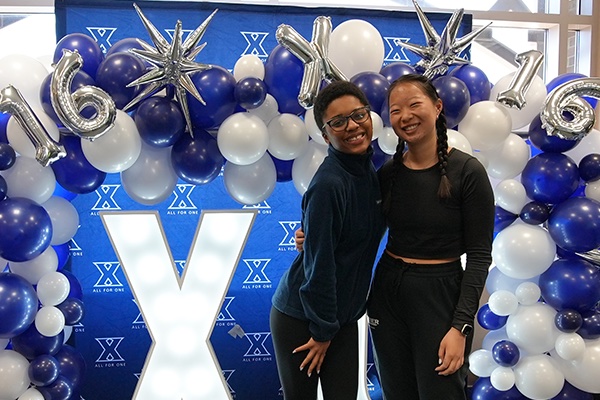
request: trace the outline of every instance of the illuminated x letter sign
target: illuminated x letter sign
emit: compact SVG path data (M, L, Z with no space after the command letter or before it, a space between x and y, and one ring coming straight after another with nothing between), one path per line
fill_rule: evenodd
M133 399L148 400L162 400L229 399L230 395L220 367L209 339L212 329L256 215L254 211L203 211L188 257L183 276L179 277L157 212L100 212L101 217L128 281L142 313L153 342L148 355Z

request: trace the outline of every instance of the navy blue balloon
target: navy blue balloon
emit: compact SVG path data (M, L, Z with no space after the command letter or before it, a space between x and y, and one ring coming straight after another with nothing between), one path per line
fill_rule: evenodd
M540 275L539 284L542 296L545 302L557 310L570 309L580 312L591 310L600 300L600 270L590 263L581 259L556 259L547 270Z
M30 260L38 256L49 247L52 235L52 223L49 215L45 209L37 203L29 199L25 198L14 197L5 199L0 202L0 257L10 261L21 262Z
M62 313L65 318L65 325L70 326L75 325L81 321L84 315L84 305L82 301L74 297L67 297L63 302L56 306Z
M69 201L72 201L76 196L77 198L77 194L69 191L63 188L60 184L56 183L54 192L53 192L52 196L62 197L63 198Z
M548 135L546 129L542 128L541 120L539 114L530 122L528 133L530 142L533 146L538 149L545 152L560 153L565 152L575 147L579 142L579 140L574 140L562 139L557 136L552 135Z
M0 201L4 200L6 198L8 187L5 179L3 178L5 177L0 176Z
M95 191L104 181L106 177L106 173L99 170L92 166L83 154L81 146L81 140L78 136L61 135L59 142L64 146L67 153L66 157L58 160L51 164L53 170L57 181L63 188L72 193L81 194L89 193Z
M372 161L375 168L379 169L384 163L393 157L382 151L379 145L377 140L376 140L372 142L372 145L374 152L373 151Z
M548 230L552 238L557 245L570 252L585 252L596 249L600 246L600 203L592 199L584 197L575 197L566 200L553 208L548 219Z
M73 51L77 50L83 59L82 70L95 80L97 70L104 58L102 50L96 41L91 37L81 33L72 33L66 35L57 42L53 56L53 63L57 63L62 57L64 48Z
M191 121L193 126L198 128L207 129L219 126L225 119L233 113L237 104L234 95L236 81L232 74L224 68L213 64L212 68L191 74L190 77L206 104L204 105L189 93L186 93Z
M262 105L267 95L267 87L263 80L253 77L246 77L237 82L234 91L234 96L238 104L246 110L254 109Z
M452 70L448 75L460 79L468 88L470 96L470 103L471 105L478 102L490 100L489 99L491 92L491 86L487 75L479 68L471 64L465 64Z
M525 188L527 196L531 199L540 202L550 204L557 204L567 199L575 192L579 185L579 174L577 166L571 158L561 153L540 153L528 161L521 175L521 182Z
M69 271L64 269L60 271L68 279L70 286L70 290L68 296L70 298L76 298L82 301L83 297L83 292L81 284L77 278Z
M457 126L467 113L470 106L470 96L469 91L465 83L459 79L451 76L441 76L432 80L432 83L436 89L438 94L442 101L447 124L448 127L452 127Z
M276 174L276 178L277 182L288 182L292 180L292 168L294 160L282 160L277 158L273 156L269 153L275 165L277 176Z
M397 61L399 62L394 62L387 65L381 69L379 73L387 79L391 83L400 77L404 75L411 74L415 74L416 72L414 68L410 65L403 62Z
M37 386L47 386L53 383L59 377L59 364L55 357L43 354L37 357L32 360L31 361L28 368L28 375L32 383Z
M578 311L569 309L565 309L557 312L554 321L556 326L561 332L568 333L573 333L577 331L583 324L583 320L582 316Z
M135 85L130 87L126 86L140 77L145 73L146 67L140 58L130 53L114 53L103 60L99 66L95 77L96 85L107 92L114 101L117 108L122 109L139 93L141 86Z
M389 116L389 106L388 99L386 96L379 112L379 114L382 119L384 126L389 127L391 127L391 124Z
M70 249L69 242L68 242L58 245L54 245L52 246L56 253L57 254L58 262L57 270L60 271L64 268L70 256Z
M470 399L473 400L524 400L529 399L522 395L515 386L506 391L500 391L494 388L489 377L480 377L474 382Z
M51 82L53 74L51 72L42 82L40 89L40 98L42 107L46 114L59 126L63 126L52 105L51 98ZM73 77L70 89L71 93L80 88L87 86L95 86L94 80L87 74L80 69ZM95 110L91 107L86 107L81 113L84 117L89 118L93 117Z
M495 206L495 213L494 232L500 232L505 228L511 225L516 219L517 215L510 212L506 210L499 206Z
M494 344L492 348L492 354L493 358L500 366L507 367L511 367L517 364L520 358L520 350L516 344L508 340L501 340Z
M106 53L105 58L113 54L118 53L128 53L132 49L145 50L141 43L140 45L141 40L136 38L125 38L118 41L111 46ZM153 66L150 62L143 60L142 61L147 68Z
M390 82L381 74L368 71L359 73L352 77L350 81L355 84L363 91L367 98L372 110L377 111L382 107L383 103L387 96L387 92L390 86Z
M9 113L0 113L0 143L4 143L8 144L8 141L6 129L8 122L9 118L10 120L11 114Z
M488 304L486 302L478 311L477 316L477 320L480 326L488 330L496 330L502 328L506 323L509 316L500 316L496 314L491 311Z
M219 174L224 164L225 160L218 147L216 139L203 129L194 129L194 137L187 135L183 135L177 143L172 147L171 156L171 160L174 170L181 179L189 183L199 185L207 184L215 179Z
M268 89L268 93L272 95L277 102L280 113L290 113L299 115L305 112L304 108L299 104L298 99L304 71L304 63L281 45L276 45L269 55L265 64L265 72L264 81Z
M86 369L86 364L84 358L78 350L68 344L64 344L54 356L58 360L60 368L60 375L65 376L72 385L72 389L78 389L83 381Z
M41 334L36 328L34 323L32 323L27 330L11 339L13 349L28 359L31 360L41 355L55 355L63 345L64 337L64 331L61 331L58 335L51 337L47 337Z
M0 142L0 171L6 170L12 167L16 160L16 153L12 147L7 143Z
M522 209L519 215L522 221L528 224L533 225L539 225L545 222L549 218L550 212L550 208L546 204L538 202L533 201L526 204Z
M594 181L600 179L600 154L595 153L591 153L582 158L579 164L579 172L582 179L587 182Z
M177 102L167 98L154 96L142 101L139 105L134 116L134 120L140 136L144 141L154 147L162 148L171 146L176 143L185 132L186 124L184 116Z
M600 311L596 310L593 310L582 313L583 322L581 328L577 332L582 338L592 340L600 338Z
M573 386L566 380L563 387L559 394L549 400L594 400L594 395L590 393L581 390Z
M572 80L584 78L588 78L588 76L580 73L570 72L572 73L565 73L560 75L556 77L546 84L547 92L550 93L554 89L559 86ZM596 108L597 103L597 99L591 97L585 96L581 96L593 107L591 108Z
M33 322L37 312L38 300L36 292L32 285L24 278L16 274L5 272L0 272L0 338L12 338L26 331Z
M73 393L73 385L66 376L59 375L55 381L51 384L47 386L39 387L37 389L44 397L44 399L55 400L71 400Z

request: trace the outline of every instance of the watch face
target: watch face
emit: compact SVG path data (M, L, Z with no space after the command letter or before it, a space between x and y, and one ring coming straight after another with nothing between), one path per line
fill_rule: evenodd
M473 327L472 326L468 324L464 324L461 330L461 333L466 336L470 335L472 333L473 329Z

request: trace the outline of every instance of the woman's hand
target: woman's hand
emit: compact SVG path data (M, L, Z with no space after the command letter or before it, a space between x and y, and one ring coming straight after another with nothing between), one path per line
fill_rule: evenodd
M305 238L304 232L303 232L302 228L298 228L300 229L296 230L294 235L295 239L295 246L297 251L301 252L303 249L303 245Z
M447 376L452 374L458 370L464 363L464 355L466 343L466 338L460 331L455 328L451 328L441 341L438 353L440 364L435 370L441 375Z
M322 342L315 341L312 337L307 343L295 349L294 349L293 353L308 350L308 353L304 360L299 367L302 372L308 364L307 376L308 374L309 378L315 369L318 375L320 372L321 366L323 362L328 348L331 342L330 341Z

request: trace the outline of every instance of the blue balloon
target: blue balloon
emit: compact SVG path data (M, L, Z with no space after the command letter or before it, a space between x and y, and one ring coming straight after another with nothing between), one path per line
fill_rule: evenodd
M495 206L495 213L494 232L500 232L505 228L511 225L516 219L517 215L510 212L506 210L499 206Z
M48 355L40 355L31 361L28 368L28 374L31 382L37 386L47 386L53 383L59 377L59 364L55 357Z
M388 88L390 87L390 82L381 74L368 71L359 73L352 77L350 81L360 88L366 96L370 105L372 110L376 111L380 110L387 95Z
M298 99L304 71L304 66L301 60L296 57L283 46L277 45L270 53L265 64L265 72L264 81L268 89L268 93L272 95L277 102L280 113L290 113L299 115L305 112L304 108L299 104Z
M496 330L501 328L507 323L508 316L500 316L492 312L489 307L489 304L485 303L478 311L477 316L477 320L480 326L488 330Z
M38 300L36 292L32 285L24 278L16 274L5 272L0 272L0 338L12 338L26 331L33 322L37 312Z
M600 270L590 263L584 260L578 259L556 259L547 270L540 275L539 284L542 296L545 302L557 310L569 309L581 312L590 310L597 304L600 299Z
M579 164L579 172L582 179L587 182L594 181L600 179L600 154L595 153L591 153L582 158Z
M147 143L154 147L162 148L171 146L176 143L185 132L186 124L184 116L178 104L169 98L153 96L142 101L136 111L134 116L134 120L139 132L141 138Z
M31 360L41 355L55 355L63 345L64 337L64 331L61 331L58 335L51 337L47 337L41 334L36 328L34 323L32 323L27 330L11 339L13 349L28 359Z
M234 91L234 96L238 104L243 108L247 110L254 109L262 105L266 98L267 94L267 88L265 83L260 79L252 77L246 77L237 82Z
M75 325L81 321L84 315L84 305L82 301L74 297L67 297L63 302L56 306L62 313L65 318L65 325L70 326Z
M145 50L141 43L142 41L136 38L125 38L118 41L111 46L106 53L105 58L113 54L118 53L125 53L134 54L128 51L132 49ZM143 60L142 61L147 68L153 66L150 62Z
M58 258L58 263L57 270L60 271L64 268L70 256L70 247L68 242L58 245L54 245L52 246L56 253Z
M493 358L500 366L507 367L511 367L517 364L520 358L520 350L516 344L508 340L501 340L494 344L492 350L492 354Z
M387 65L381 69L379 73L387 79L391 83L400 77L404 75L411 74L415 74L416 72L414 68L410 65L403 62L394 62Z
M229 116L233 113L237 104L234 95L236 80L230 72L222 67L214 65L209 69L191 74L191 79L206 104L205 106L194 97L188 93L186 94L189 110L189 114L194 127L205 129L213 128L218 126Z
M579 186L579 174L577 166L571 158L561 153L540 153L528 161L521 175L521 181L529 198L536 201L548 204L557 204L569 198Z
M592 199L584 197L575 197L566 200L553 208L548 219L548 230L552 238L559 247L571 252L585 252L593 250L600 246L600 203Z
M565 381L564 385L560 393L550 400L594 400L594 395L580 390L573 386L566 380Z
M0 202L0 257L10 261L21 262L30 260L38 256L49 247L52 235L52 223L49 215L43 207L30 199L17 197L13 198L6 198Z
M443 103L444 113L448 127L453 127L457 126L467 113L470 105L470 96L469 91L465 83L459 79L451 76L441 76L431 81Z
M89 193L95 191L104 181L106 177L106 173L98 170L90 164L84 155L81 146L81 140L78 136L61 135L59 142L64 146L67 153L66 157L58 160L51 164L56 180L63 188L72 193L81 194Z
M10 120L11 114L9 113L0 113L0 143L4 143L8 144L8 141L6 129L9 118Z
M140 91L142 85L137 85L129 87L127 85L140 77L144 74L146 69L144 64L140 58L130 53L114 53L104 59L98 67L95 79L96 85L107 92L113 99L117 108L122 110Z
M559 86L572 80L584 78L588 78L588 76L580 73L565 73L556 77L546 84L547 92L550 93L554 89ZM583 96L583 100L584 98L595 110L597 103L597 99L593 98L594 97Z
M43 395L45 399L58 400L72 400L73 390L72 383L65 376L59 375L55 381L50 385L41 387L37 387L37 390Z
M389 107L388 98L386 97L383 102L381 109L379 112L380 116L382 119L384 126L389 127L391 127L391 124L389 116Z
M478 102L489 100L491 93L491 86L487 75L480 69L471 64L467 64L453 69L448 75L460 79L467 86L470 96L470 103L471 105Z
M545 222L549 218L550 212L550 208L546 204L538 202L533 201L526 204L522 209L519 216L523 222L532 225L539 225Z
M372 142L372 145L374 152L373 151L372 161L375 168L378 169L385 164L385 162L392 158L392 156L387 154L381 150L377 140L376 140Z
M171 153L171 160L174 170L181 179L189 183L199 185L207 184L215 179L219 174L224 164L225 160L218 147L216 139L203 129L194 129L194 137L187 135L183 135L180 139L173 147Z
M53 56L53 62L56 63L62 58L63 50L66 49L73 51L77 50L83 59L82 70L95 80L97 70L104 57L102 50L98 44L93 38L81 33L72 33L66 35L57 42Z
M6 170L12 167L16 160L16 153L12 147L7 143L0 142L0 171Z
M554 321L557 328L562 332L569 333L573 333L577 331L581 327L583 323L583 319L581 314L577 311L568 309L564 309L557 312Z
M528 131L531 144L538 149L545 152L560 153L565 152L575 147L579 142L579 140L574 140L562 139L557 136L552 135L548 135L546 129L542 128L542 125L539 113L530 123Z
M582 313L583 322L581 328L577 332L582 338L592 340L600 338L600 311L596 310L593 310Z
M288 182L292 180L292 168L294 160L282 160L277 158L273 156L269 153L275 165L277 175L276 182Z
M70 298L76 298L82 301L83 297L83 292L81 284L77 278L69 271L63 269L63 270L59 271L68 279L70 286L70 290L68 296Z
M40 98L42 107L46 114L59 126L63 126L52 105L51 98L51 82L53 74L51 72L42 82L40 89ZM72 93L78 89L87 86L95 86L94 80L87 74L80 69L73 77L70 89L71 93ZM86 107L81 113L84 117L89 118L93 117L95 110L91 107Z
M489 377L480 377L474 382L472 389L471 400L524 400L529 399L522 395L515 386L506 391L500 391L494 388Z
M64 376L71 384L73 389L78 389L83 381L86 369L86 364L84 359L80 352L70 345L64 344L54 356L58 360L60 368L60 375Z
M4 200L6 198L7 192L8 187L6 181L3 176L0 176L0 201Z

